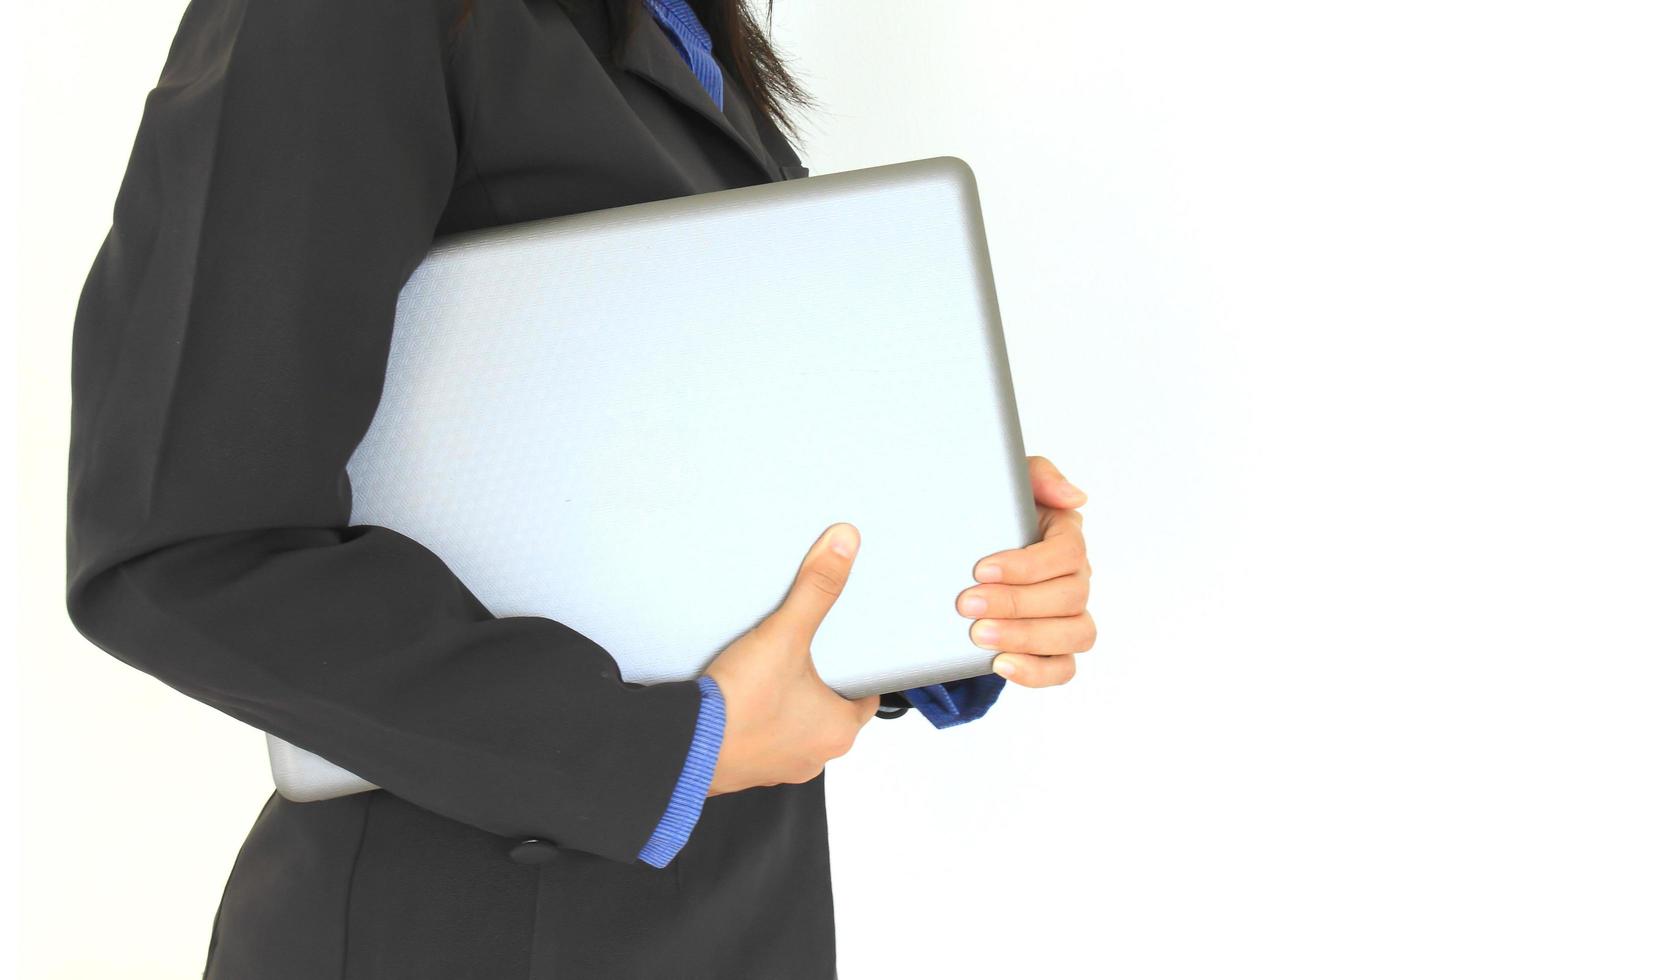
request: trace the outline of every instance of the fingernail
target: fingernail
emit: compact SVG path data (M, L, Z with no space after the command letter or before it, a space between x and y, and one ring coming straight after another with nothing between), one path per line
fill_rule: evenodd
M843 557L852 557L857 547L856 537L849 527L843 526L838 526L831 531L829 545L832 551Z
M1069 481L1062 479L1062 488L1069 497L1080 502L1087 499L1086 493Z
M975 644L985 649L995 649L995 645L999 637L998 631L994 625L987 621L981 620L973 625L970 630L970 636Z
M977 580L987 583L993 583L1000 582L1002 577L1002 570L1000 566L995 564L980 565L976 570L975 575Z
M969 595L962 600L962 611L964 615L976 617L986 612L988 608L988 601L980 595Z
M1015 672L1015 665L1011 658L1002 655L994 660L992 666L993 671L1004 678L1011 678Z

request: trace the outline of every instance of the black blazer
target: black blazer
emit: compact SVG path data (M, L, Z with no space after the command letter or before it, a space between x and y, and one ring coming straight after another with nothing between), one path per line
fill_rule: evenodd
M232 869L216 920L205 975L236 980L353 978L832 978L833 927L822 779L711 798L689 843L666 870L635 861L664 809L684 761L699 703L695 682L630 685L601 646L549 618L494 618L433 553L388 528L348 525L351 491L343 468L378 405L397 294L435 235L805 175L797 155L733 82L722 114L649 17L612 60L610 28L598 2L479 0L468 24L452 35L460 0L192 0L146 104L108 233L85 282L74 326L67 601L74 624L104 651L231 716L336 761L386 789L322 803L267 799Z

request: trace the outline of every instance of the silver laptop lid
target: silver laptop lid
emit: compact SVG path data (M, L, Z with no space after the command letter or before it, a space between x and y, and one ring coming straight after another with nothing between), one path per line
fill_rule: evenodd
M808 547L827 525L845 520L859 527L863 543L847 587L816 637L813 660L827 684L849 698L988 673L992 654L973 645L954 603L983 555L1037 541L1038 530L974 180L963 162L944 157L474 231L439 241L400 294L384 393L368 432L347 466L354 492L352 523L392 527L433 550L496 616L538 615L558 620L604 646L629 682L653 683L697 677L717 652L777 607ZM272 740L295 798L322 798L302 785L305 754Z

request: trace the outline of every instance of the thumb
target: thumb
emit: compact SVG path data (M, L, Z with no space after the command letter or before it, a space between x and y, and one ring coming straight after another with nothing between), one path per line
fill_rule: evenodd
M845 522L832 525L822 533L803 559L791 588L779 608L772 616L773 625L804 646L809 644L828 612L845 588L861 538L854 526Z

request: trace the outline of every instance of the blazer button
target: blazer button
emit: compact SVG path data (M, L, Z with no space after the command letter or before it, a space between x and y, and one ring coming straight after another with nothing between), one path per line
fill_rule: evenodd
M509 858L515 862L527 865L540 865L549 863L559 856L559 848L551 842L539 839L528 839L518 843L509 849Z

